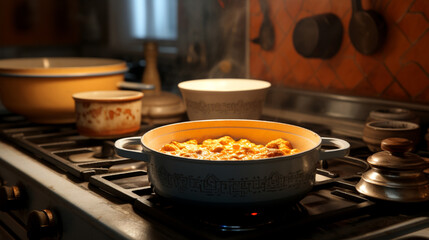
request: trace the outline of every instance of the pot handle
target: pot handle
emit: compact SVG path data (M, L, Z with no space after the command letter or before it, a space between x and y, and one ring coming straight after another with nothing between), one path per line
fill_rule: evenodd
M337 148L333 149L321 149L320 152L320 160L328 159L333 158L339 157L343 157L349 154L350 149L350 145L347 141L340 139L336 138L322 137L322 145L333 146Z
M140 141L142 137L129 137L127 138L122 138L116 141L115 142L114 147L115 145L115 150L118 155L122 157L148 162L149 160L149 156L145 153L142 150L142 146Z
M155 88L155 86L151 84L139 83L133 82L129 82L123 81L119 83L118 86L120 89L137 90L154 90Z

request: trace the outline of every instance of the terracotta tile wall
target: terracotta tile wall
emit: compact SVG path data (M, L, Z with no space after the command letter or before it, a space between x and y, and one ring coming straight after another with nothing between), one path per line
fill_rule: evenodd
M349 38L348 25L352 15L351 1L347 0L267 0L270 11L270 18L274 22L275 36L275 43L273 51L264 51L258 44L250 43L249 50L249 77L267 80L278 86L361 96L420 103L429 103L429 0L362 0L362 6L365 11L371 9L380 13L385 19L388 29L387 38L380 50L371 55L364 55L356 51ZM329 12L334 13L341 19L344 31L341 46L336 55L328 59L305 58L298 54L293 46L292 37L295 24L302 18ZM258 36L263 17L260 6L259 0L249 0L250 26L249 36L252 40Z

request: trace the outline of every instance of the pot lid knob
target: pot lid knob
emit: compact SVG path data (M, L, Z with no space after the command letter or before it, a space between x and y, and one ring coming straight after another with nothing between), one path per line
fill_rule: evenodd
M381 141L381 149L385 151L378 152L374 154L367 159L369 164L375 167L379 167L397 169L410 170L414 169L416 170L420 170L428 167L426 162L419 156L410 152L413 148L413 143L411 140L403 138L388 138Z
M413 148L413 143L411 140L403 138L386 138L388 139L384 139L381 143L381 149L393 153L399 154L411 151Z

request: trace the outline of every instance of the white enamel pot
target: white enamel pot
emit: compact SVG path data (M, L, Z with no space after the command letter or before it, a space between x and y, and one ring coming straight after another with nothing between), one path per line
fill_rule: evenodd
M325 159L346 156L349 152L350 146L348 142L340 139L322 137L310 130L292 125L274 122L254 120L219 120L211 120L191 121L172 124L156 128L146 133L141 137L132 137L119 139L114 143L117 154L121 156L148 162L148 169L149 179L156 194L179 202L217 206L251 206L273 204L284 204L298 201L310 191L315 181L316 167L320 159ZM253 142L264 145L270 141L281 137L291 142L294 148L301 150L297 154L257 160L228 161L201 160L169 155L158 151L165 144L173 140L180 141L191 139L196 139L200 142L208 138L217 138L228 134L235 139L246 138ZM330 150L321 150L321 144L338 147ZM136 150L136 146L142 148L142 150Z

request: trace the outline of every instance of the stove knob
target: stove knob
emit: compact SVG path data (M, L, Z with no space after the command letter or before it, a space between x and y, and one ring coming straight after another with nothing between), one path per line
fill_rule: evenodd
M52 211L47 209L42 210L35 210L30 213L28 217L27 224L27 236L29 240L50 240L59 239L59 232L55 217L54 216Z
M0 210L2 211L6 211L19 208L22 202L21 192L19 187L15 186L1 186L0 189Z

